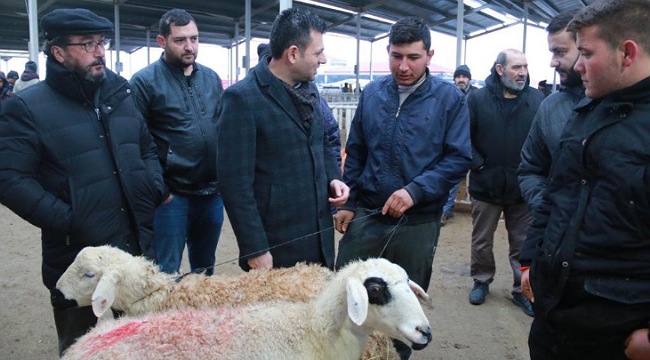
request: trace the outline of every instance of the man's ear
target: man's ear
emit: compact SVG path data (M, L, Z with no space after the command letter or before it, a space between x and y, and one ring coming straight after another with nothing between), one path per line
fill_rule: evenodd
M53 46L50 48L50 52L54 58L57 62L62 64L64 61L63 48L58 46Z
M299 56L300 49L295 45L291 45L286 51L285 55L290 64L294 64L297 60Z
M429 66L432 58L434 54L434 49L430 49L427 53L427 60L426 65Z
M156 40L161 48L165 48L166 40L162 35L157 35L156 38Z
M627 40L622 44L623 58L623 66L628 67L632 65L635 61L638 54L639 48L638 50L638 45L635 41L631 40Z
M497 72L499 75L503 75L503 65L499 64L498 65L497 63L495 68Z

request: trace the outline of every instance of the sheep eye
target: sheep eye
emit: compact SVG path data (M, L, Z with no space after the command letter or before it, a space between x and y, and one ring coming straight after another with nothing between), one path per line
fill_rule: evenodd
M364 283L368 296L370 304L380 305L384 305L391 301L391 297L392 297L388 288L388 285L382 278L372 277L365 280Z
M374 297L381 293L382 289L382 286L378 284L373 284L368 287L367 290L369 294L370 295Z
M94 274L96 273L89 271L84 273L84 277L91 278L92 278L96 275Z

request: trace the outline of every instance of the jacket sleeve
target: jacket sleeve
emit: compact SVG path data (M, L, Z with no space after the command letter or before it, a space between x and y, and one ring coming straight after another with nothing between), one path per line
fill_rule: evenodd
M155 143L147 126L149 122L149 105L151 101L151 96L149 92L147 83L142 73L137 73L132 78L129 83L133 93L133 99L135 103L135 108L139 114L138 121L142 122L140 128L140 141L141 153L151 176L154 180L157 187L160 193L161 198L160 203L166 200L171 193L170 189L164 182L162 175L163 172ZM158 163L154 165L154 159ZM147 71L150 69L140 70Z
M342 160L341 155L341 146L339 125L334 117L330 108L326 100L322 97L320 97L320 103L323 114L324 125L326 138L327 139L328 147L336 158L339 169L341 168L341 164Z
M39 131L34 125L31 114L28 107L20 97L14 97L13 99L5 103L0 114L0 202L24 219L40 228L68 233L71 221L71 206L43 188L36 178L37 173L43 157L43 151Z
M477 120L480 109L477 109L477 105L478 101L476 92L471 92L467 99L468 103L470 123L470 135L472 138L477 131ZM478 171L485 163L486 159L477 151L472 142L472 160L470 168L473 171Z
M346 157L344 167L343 180L350 189L348 200L341 208L347 210L354 210L357 206L357 202L361 185L359 181L367 160L367 154L368 150L365 141L363 130L363 117L364 95L368 92L362 92L353 118L350 127L351 127L348 138L346 142Z
M223 93L221 103L217 112L217 176L219 181L222 198L238 243L240 254L255 256L261 255L261 251L269 248L268 240L257 205L254 195L255 165L256 159L256 142L257 132L255 119L250 108L250 103L243 91L227 89Z
M542 121L547 115L544 107L540 107L534 118L529 134L523 146L521 154L521 162L518 171L518 178L523 197L532 211L539 207L543 196L546 190L548 174L549 174L551 162L551 155L542 130Z
M148 68L146 68L137 73L133 76L129 82L133 92L135 104L137 109L140 113L146 122L148 123L150 119L149 110L149 105L151 102L150 94L147 88L148 86L147 82L142 72L151 70Z
M149 173L155 184L161 198L155 204L159 205L168 198L171 193L169 188L165 184L163 178L163 172L158 155L157 149L152 137L152 136L142 118L138 115L137 120L140 125L140 150L142 158Z
M449 195L449 190L466 175L471 161L471 149L469 127L469 115L465 97L461 94L459 100L448 111L448 116L443 123L445 134L443 146L443 153L439 162L432 167L413 179L405 188L411 196L415 204L422 202L429 202L442 197L446 199Z

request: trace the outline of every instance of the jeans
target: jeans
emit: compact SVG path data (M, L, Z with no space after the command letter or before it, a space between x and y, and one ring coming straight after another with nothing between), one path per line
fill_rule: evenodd
M195 195L189 196L174 194L173 200L158 207L155 212L154 229L155 227L154 240L158 260L161 270L167 273L178 273L180 266L186 241L187 242L189 263L192 271L200 271L205 270L206 275L213 275L217 247L224 218L223 209L223 202L220 194L212 195Z
M453 213L454 209L455 202L457 195L458 190L462 181L460 181L454 185L451 189L449 193L449 196L447 201L443 208L443 214L449 214Z

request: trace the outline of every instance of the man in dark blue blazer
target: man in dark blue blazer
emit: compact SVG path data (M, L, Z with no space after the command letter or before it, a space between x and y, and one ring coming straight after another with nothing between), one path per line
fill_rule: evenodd
M302 10L291 8L279 14L271 29L270 41L271 55L252 69L245 79L227 89L224 93L217 121L217 172L225 207L238 242L240 253L240 266L245 270L253 268L290 267L299 262L318 263L331 268L334 264L334 238L330 206L340 206L348 199L349 189L340 179L341 175L334 154L329 151L322 120L323 115L317 89L312 82L320 65L326 62L322 37L326 25L320 18Z

